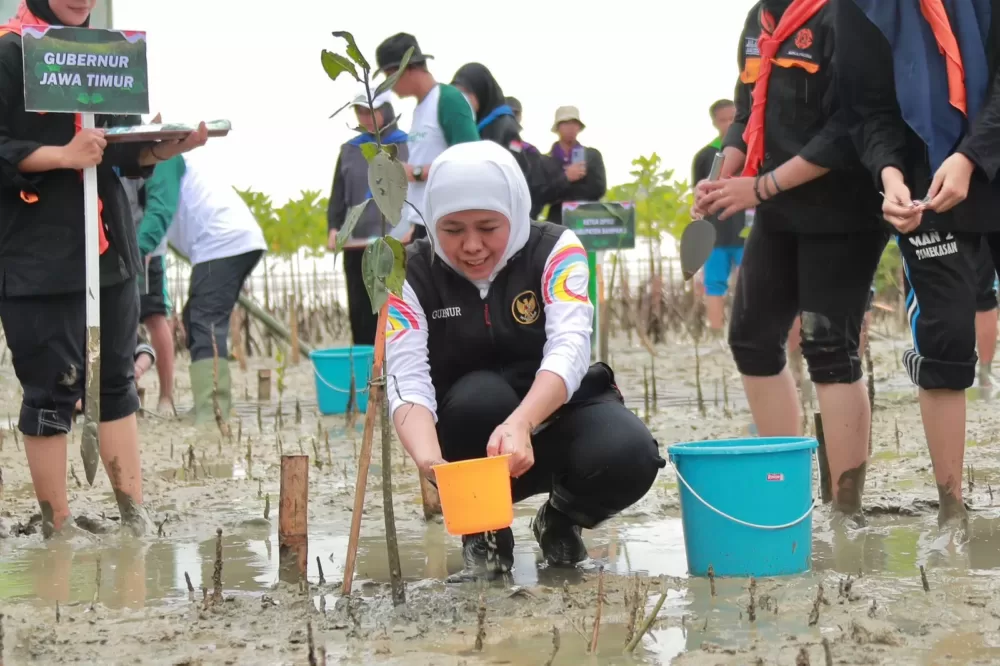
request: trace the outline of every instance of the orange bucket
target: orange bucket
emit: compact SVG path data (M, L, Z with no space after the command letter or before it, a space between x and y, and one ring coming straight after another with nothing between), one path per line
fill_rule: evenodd
M450 534L458 536L502 529L510 526L513 521L513 507L508 455L474 459L433 466L446 528Z

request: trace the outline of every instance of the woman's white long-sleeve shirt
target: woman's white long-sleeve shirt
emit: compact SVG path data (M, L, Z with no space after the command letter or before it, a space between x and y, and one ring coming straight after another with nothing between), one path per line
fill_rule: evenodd
M544 305L546 340L539 372L548 371L560 377L566 385L567 400L576 392L590 364L592 322L594 309L588 295L590 277L586 253L576 234L567 229L562 232L545 263L540 291ZM391 415L405 403L421 404L436 416L437 402L431 377L428 346L428 331L426 315L412 287L405 282L402 299L390 294L388 323L386 333L386 360L388 377L388 397Z

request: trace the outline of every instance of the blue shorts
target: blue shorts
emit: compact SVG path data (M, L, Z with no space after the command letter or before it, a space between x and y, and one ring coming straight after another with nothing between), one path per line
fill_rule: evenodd
M707 296L724 296L727 292L729 278L733 269L738 268L742 261L744 250L743 246L715 247L704 265L704 280L705 292Z

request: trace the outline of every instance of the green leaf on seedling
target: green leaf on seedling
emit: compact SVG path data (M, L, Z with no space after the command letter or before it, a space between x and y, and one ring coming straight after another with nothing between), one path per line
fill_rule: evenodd
M385 237L385 241L392 251L393 261L391 270L385 281L386 287L390 292L398 297L402 298L403 288L406 276L406 250L402 243L397 239L390 237Z
M377 144L373 143L365 143L360 146L361 150L366 160L370 163L375 157L379 151Z
M409 61L414 51L414 47L410 47L404 55L397 70L377 87L373 96L376 97L392 89L395 84L405 71Z
M745 226L740 232L739 236L744 239L748 238L752 228L751 226Z
M329 118L333 118L353 104L353 100L348 102L336 110Z
M372 200L367 198L366 200L350 209L346 217L343 225L337 234L335 247L337 252L341 251L345 243L350 239L354 229L368 205Z
M349 72L356 80L360 81L355 65L350 60L343 56L323 49L321 55L321 62L326 72L331 80L336 80L342 72Z
M365 286L371 301L373 313L378 313L387 300L389 292L386 285L386 279L392 272L394 260L393 250L384 238L379 238L366 248L362 257L362 273Z
M351 33L346 31L334 31L332 36L344 38L347 43L347 54L353 61L366 70L370 70L371 66L363 56L356 43L355 39Z
M386 154L392 159L395 160L398 154L398 144L384 144L382 147L382 151Z
M380 152L370 161L368 173L368 184L373 197L379 209L393 227L400 222L408 187L405 169L402 164L394 160L387 154Z

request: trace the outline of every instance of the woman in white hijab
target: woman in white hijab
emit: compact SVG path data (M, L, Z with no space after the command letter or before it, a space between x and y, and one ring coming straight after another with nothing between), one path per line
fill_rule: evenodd
M433 161L426 189L425 209L428 237L410 247L403 298L390 298L387 343L390 408L400 439L423 473L433 479L433 464L509 453L515 502L540 493L549 493L532 526L545 560L552 565L575 565L587 558L580 528L592 528L639 500L647 492L664 463L651 433L624 405L609 366L589 363L593 309L588 297L589 270L584 249L573 232L557 225L530 221L531 198L522 171L508 151L491 141L452 146ZM486 568L486 534L462 537L467 573L496 574ZM513 535L509 528L494 533L501 571L509 570L513 561Z

